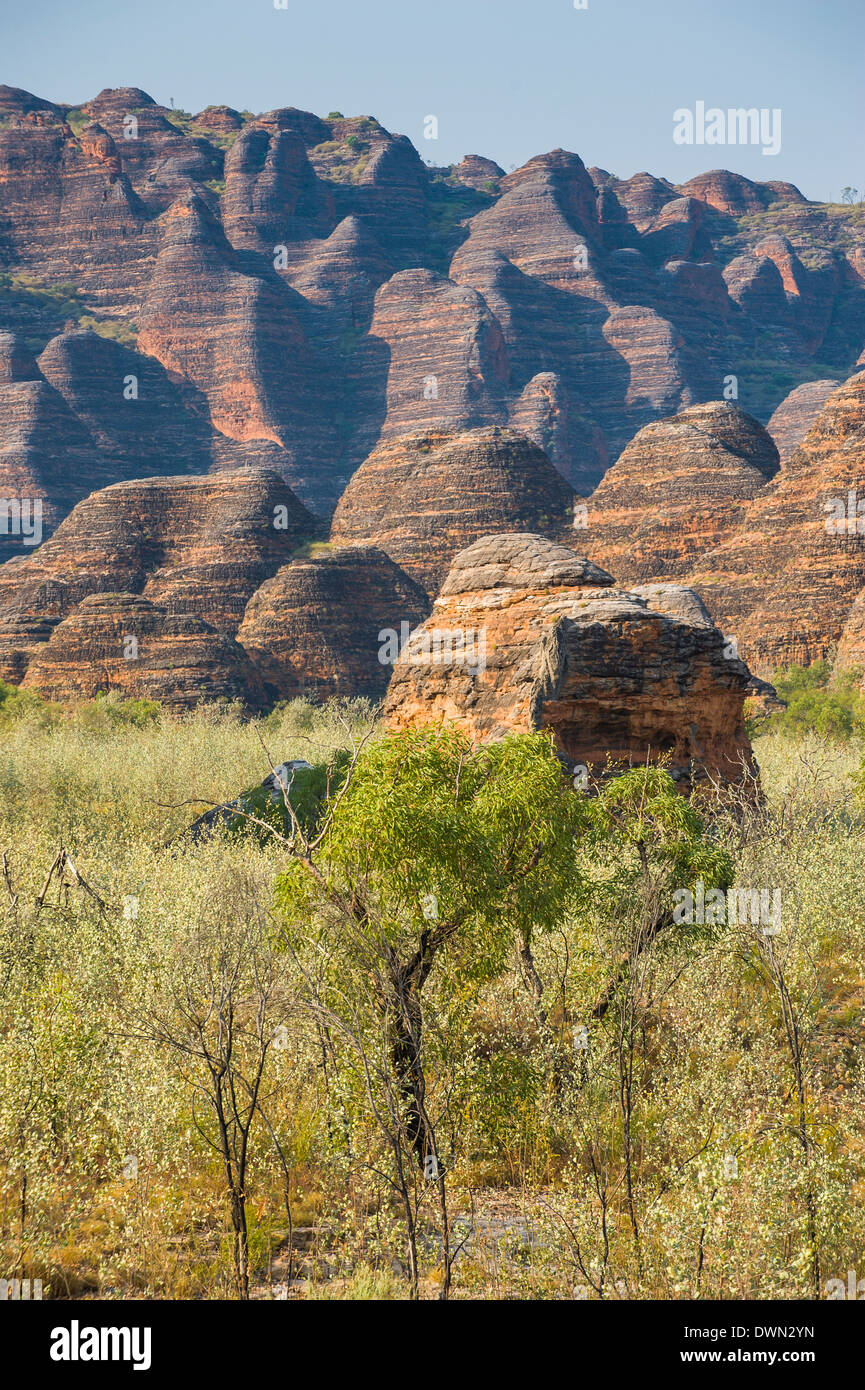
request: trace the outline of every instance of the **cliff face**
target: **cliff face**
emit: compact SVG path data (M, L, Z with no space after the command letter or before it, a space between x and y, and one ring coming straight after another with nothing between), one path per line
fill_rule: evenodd
M379 700L386 688L395 647L430 611L426 593L380 550L360 546L342 550L314 545L311 553L290 558L315 531L316 522L274 473L252 468L199 478L161 478L116 484L83 500L36 553L0 566L0 676L55 699L89 698L105 689L159 700L171 708L188 708L202 699L238 699L249 709L296 696L364 695Z
M216 105L194 115L161 107L139 88L106 89L77 108L0 86L0 562L0 650L4 670L21 679L34 653L89 595L120 590L233 635L253 595L287 565L296 545L332 514L335 543L376 548L432 596L457 552L489 532L527 531L574 540L627 584L687 577L760 667L826 653L839 638L863 581L857 529L828 534L825 507L859 485L858 377L835 389L865 357L865 246L855 210L809 203L794 186L713 170L679 187L646 171L623 181L558 149L507 173L478 154L446 169L424 164L410 141L369 117L320 117L288 106L254 116ZM293 689L298 670L272 616L279 609L320 690L375 683L337 615L352 612L344 562L308 557L262 597L249 619L254 647L266 628L273 674ZM355 582L376 614L408 583L377 558L354 556ZM254 534L264 496L290 518L281 539ZM311 632L315 594L334 617L333 635ZM44 549L15 520L39 503ZM571 529L574 493L589 500L586 535ZM783 463L779 474L773 448L757 421L769 421Z
M643 427L605 475L589 502L585 546L588 554L598 563L616 573L622 581L638 583L687 575L697 557L718 545L745 518L749 501L759 494L779 469L778 452L767 431L754 419L725 401L692 406L677 416Z
M781 463L786 464L814 424L832 393L838 388L839 382L833 379L823 379L802 384L789 393L772 414L766 427L777 447Z
M376 449L353 477L334 514L330 538L341 545L366 541L381 548L434 596L455 554L485 532L529 525L558 537L573 525L573 494L539 447L512 430L495 427L458 433L422 432L400 437Z
M139 88L106 89L76 110L5 86L0 89L0 327L19 332L32 355L77 322L136 346L141 377L161 372L161 397L176 418L174 472L255 464L275 468L312 510L329 515L351 474L375 447L408 432L513 425L547 449L560 474L586 495L642 426L721 395L728 376L738 377L738 404L764 422L818 362L845 376L865 349L865 250L855 212L808 203L791 184L753 182L728 171L712 171L680 187L647 172L622 181L558 149L508 173L476 154L449 168L426 167L411 143L368 117L327 119L288 107L250 117L217 105L193 116L161 107ZM110 469L78 483L80 438L67 420L72 481L36 458L15 464L23 480L42 469L45 504L54 523L91 488L134 476L142 468L133 430L111 434Z
M89 435L69 409L63 397L42 377L19 335L0 332L0 499L11 505L0 531L0 560L32 550L33 541L50 532L88 486L98 482L101 470L98 451L91 454ZM34 522L41 510L41 530L26 534L21 522L22 511ZM19 507L17 520L12 511L12 505Z
M391 728L452 720L477 742L516 731L550 727L568 764L604 769L608 756L627 764L668 757L674 776L687 780L703 775L737 780L752 763L741 711L750 674L741 661L727 657L724 642L696 595L671 585L630 591L618 589L609 575L567 548L532 534L486 536L456 556L433 614L414 635L396 663L384 710Z
M0 497L40 500L43 513L42 535L48 537L77 502L116 481L176 473L179 468L198 475L217 467L243 466L256 461L257 448L229 440L212 427L197 395L175 384L157 360L89 331L64 332L51 340L35 361L20 335L0 332ZM0 533L0 560L32 551L20 535Z

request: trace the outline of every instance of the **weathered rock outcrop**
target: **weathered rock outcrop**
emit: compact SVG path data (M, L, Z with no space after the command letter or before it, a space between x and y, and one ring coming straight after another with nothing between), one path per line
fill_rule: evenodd
M680 187L679 192L700 200L712 208L737 218L759 213L775 202L780 200L804 203L803 195L791 184L756 182L727 170L722 169L709 171L690 180Z
M332 696L358 695L378 699L384 695L390 675L394 644L426 617L430 606L425 592L380 550L362 546L341 549L315 546L312 554L295 558L262 584L248 603L237 637L256 667L273 700L302 696L324 700Z
M696 595L670 585L628 591L616 588L611 576L571 550L532 534L485 536L456 557L431 617L414 633L395 666L384 709L391 727L451 720L479 742L513 731L552 728L560 751L571 766L605 767L608 757L626 764L667 757L675 776L737 779L752 762L742 712L750 674L741 661L727 657L724 642Z
M99 452L93 448L87 432L69 409L64 399L42 376L19 336L0 332L0 500L4 505L0 520L0 561L28 551L56 526L91 483L98 485L104 479ZM22 507L25 515L39 527L28 536L21 523Z
M507 357L500 328L480 294L426 269L401 271L386 282L376 293L369 338L357 353L354 368L355 396L364 424L354 437L353 452L359 463L376 444L419 429L455 430L505 423L508 416L503 398L508 375Z
M330 514L349 475L378 443L419 428L465 429L511 422L545 444L563 476L586 495L642 425L719 395L726 375L740 375L742 406L765 422L791 384L812 374L815 361L849 373L865 347L865 253L856 236L856 208L842 214L806 201L791 184L753 182L727 170L713 170L679 187L645 172L622 181L560 149L540 155L508 174L477 154L446 168L426 167L409 140L384 129L374 117L320 117L287 106L256 116L213 105L193 117L161 106L139 88L108 88L78 108L0 87L0 327L22 332L34 353L72 323L95 316L104 330L156 358L170 378L178 417L197 411L216 439L200 441L217 467L256 464L273 468L320 515ZM62 479L48 480L45 497L53 524L88 488L63 496ZM110 454L118 471L90 482L91 487L133 476L134 459L120 448Z
M481 499L471 465L466 505L456 492L398 504L406 535L384 542L391 525L364 461L405 434L517 428L545 450L564 480L586 497L642 427L717 398L734 375L743 409L772 426L791 465L818 400L815 366L840 378L865 361L865 253L855 207L845 210L808 202L791 184L751 181L727 170L713 170L679 187L645 172L623 181L561 149L542 154L508 174L478 155L446 168L426 167L408 138L386 131L374 117L320 117L287 106L256 116L213 105L194 116L166 109L138 88L109 88L77 108L0 86L0 328L20 335L0 353L0 499L40 501L45 536L89 493L141 476L261 466L274 469L309 508L328 517L356 468L343 511L351 513L357 493L380 530L339 518L347 539L377 542L432 588L455 551L485 531L518 526L558 535L558 506L528 496L496 482ZM681 575L700 546L726 545L757 479L718 457L723 466L709 471L721 519L697 496L695 514L686 517L687 478L657 477L665 502L653 548L664 563L621 573L648 578ZM610 562L616 572L628 506L627 487L610 510ZM822 632L814 615L807 640L778 649L808 651L841 632L834 616ZM759 538L774 531L760 490L748 505ZM760 603L759 587L726 609L738 622ZM0 556L29 554L21 535L0 535ZM843 559L831 612L849 602ZM101 336L71 330L95 320ZM138 396L122 394L128 377L136 378Z
M463 432L425 431L395 439L375 450L353 477L334 514L330 538L339 545L364 542L378 546L432 594L437 591L455 554L490 529L505 531L528 526L559 537L573 524L573 493L539 447L512 430L495 428Z
M492 160L476 155L467 155L453 170L453 176L466 186L494 193L498 180L505 176L505 171Z
M87 288L93 303L110 314L127 310L148 279L158 238L109 132L99 122L70 127L64 109L10 88L0 87L0 181L3 192L0 225L5 264L36 275L50 286L62 281Z
M509 423L513 429L526 435L543 450L563 477L576 488L589 476L601 476L609 465L609 457L604 433L596 423L582 415L571 401L560 377L556 373L546 372L532 377L510 409Z
M49 640L40 647L30 662L21 685L39 692L44 698L63 701L94 698L98 693L117 692L123 696L153 699L173 710L190 709L202 700L236 700L248 709L259 709L264 697L257 675L237 641L190 614L171 613L138 595L119 593L91 595L53 629Z
M838 643L834 664L834 674L857 671L863 674L862 685L865 689L865 588L852 603Z
M259 447L261 464L277 469L304 499L321 506L334 499L332 475L335 437L328 421L326 375L303 331L292 292L275 273L248 274L203 199L195 193L173 205L164 216L164 237L141 314L140 348L156 357L169 372L193 384L207 399L213 426L231 440ZM321 474L311 465L323 459Z
M778 470L778 452L764 426L730 403L720 401L690 407L679 415L644 427L608 471L588 503L588 526L584 543L590 557L628 584L687 575L697 557L718 545L744 519L749 501L763 489Z

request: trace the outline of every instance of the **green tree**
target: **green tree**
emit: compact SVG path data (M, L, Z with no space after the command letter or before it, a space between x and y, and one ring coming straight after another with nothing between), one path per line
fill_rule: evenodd
M530 951L533 934L547 931L577 898L580 878L573 842L589 822L585 799L574 794L548 735L511 736L489 747L473 748L460 732L416 729L389 734L360 751L315 840L306 837L298 821L288 845L292 861L278 883L278 900L290 949L317 962L306 974L317 1015L349 1040L361 1057L369 1108L380 1118L392 1155L406 1221L413 1293L417 1294L417 1262L408 1160L439 1191L447 1296L451 1257L447 1225L446 1173L429 1104L429 1042L424 1001L432 982L460 993L498 976L513 958L514 948Z

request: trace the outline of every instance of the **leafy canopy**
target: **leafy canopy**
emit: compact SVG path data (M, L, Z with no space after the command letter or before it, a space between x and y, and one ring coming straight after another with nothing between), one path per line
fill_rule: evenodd
M831 666L827 661L816 661L807 667L792 666L776 673L773 682L780 696L787 704L787 709L772 716L770 729L799 736L812 731L840 742L865 732L865 697L860 689L862 671L852 668L839 674L830 684Z
M315 869L296 860L278 882L278 898L287 923L308 932L309 914L325 903L340 905L368 935L372 933L401 957L429 944L460 943L465 967L473 973L493 974L503 967L515 931L551 928L577 895L581 879L573 842L588 827L588 802L572 792L548 734L514 735L488 747L474 748L460 732L421 728L390 733L363 750L344 793L333 802L330 821L311 857Z

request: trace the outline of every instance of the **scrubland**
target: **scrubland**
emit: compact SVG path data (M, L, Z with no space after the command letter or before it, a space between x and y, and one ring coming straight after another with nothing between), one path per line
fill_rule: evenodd
M865 941L865 820L861 736L782 728L756 738L764 801L686 801L663 771L636 769L575 794L543 737L511 739L495 754L472 753L452 734L383 735L362 703L313 707L297 701L254 723L225 708L172 719L150 706L104 700L64 712L7 694L0 711L0 1277L42 1278L45 1297L170 1298L826 1298L851 1269L865 1276L865 1077L862 1062ZM202 810L260 782L273 764L295 757L315 763L361 748L349 785L334 776L331 813L272 832L259 823L193 840L181 833ZM778 920L680 920L688 892L728 902L728 888L762 891L781 904Z

